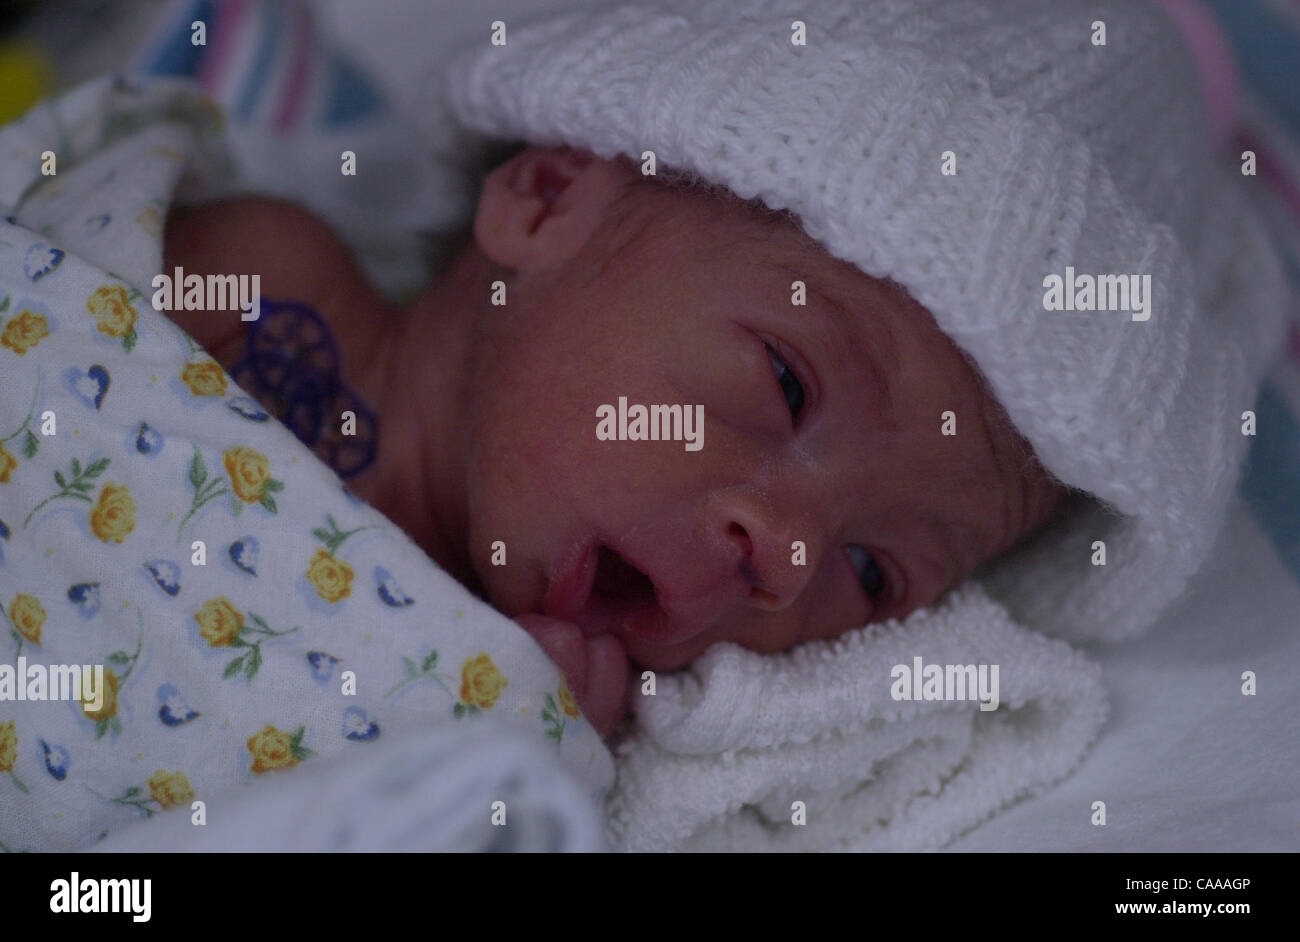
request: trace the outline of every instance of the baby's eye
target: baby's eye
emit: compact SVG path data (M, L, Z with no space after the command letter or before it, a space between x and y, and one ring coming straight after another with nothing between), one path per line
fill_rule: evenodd
M885 576L881 568L867 551L857 544L846 545L845 549L851 560L860 582L868 595L877 600L882 595L886 585Z
M777 353L771 345L765 344L765 348L774 369L787 403L793 421L797 421L804 404L805 394L803 386L794 372Z

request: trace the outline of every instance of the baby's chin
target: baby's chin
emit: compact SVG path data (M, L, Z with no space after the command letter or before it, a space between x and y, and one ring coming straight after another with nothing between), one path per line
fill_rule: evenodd
M670 672L688 667L704 651L695 645L650 649L632 643L626 645L629 665L636 670L649 670L659 672Z

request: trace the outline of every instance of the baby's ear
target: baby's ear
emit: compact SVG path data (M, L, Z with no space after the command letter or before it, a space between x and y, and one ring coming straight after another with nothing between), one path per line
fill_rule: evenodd
M491 171L485 178L474 221L474 236L483 252L498 265L515 270L545 268L573 257L587 242L618 193L626 171L614 163L575 149L530 147Z

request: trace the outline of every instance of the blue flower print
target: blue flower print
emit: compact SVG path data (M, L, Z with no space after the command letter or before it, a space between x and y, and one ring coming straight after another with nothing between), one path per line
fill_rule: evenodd
M257 422L266 422L271 417L252 399L246 396L234 397L227 402L227 408L246 419Z
M406 595L386 568L376 567L373 574L377 585L377 593L380 599L387 605L391 607L400 607L411 606L415 600Z
M111 383L111 378L106 368L99 364L95 364L86 370L73 367L64 372L64 380L69 390L89 407L99 411Z
M237 568L250 575L256 576L260 545L256 537L249 534L236 540L230 545L228 552L230 559Z
M49 775L57 781L62 781L66 778L70 755L65 747L58 745L51 745L43 739L39 741L42 748L45 767Z
M98 233L108 226L111 221L111 214L107 213L102 213L87 217L83 224L83 230L86 235L93 235Z
M136 433L134 443L135 450L140 454L150 457L156 456L163 448L165 440L161 434L146 422L141 422Z
M171 597L175 597L180 591L180 568L174 561L163 559L156 559L145 563L144 568L149 571L158 587L166 594Z
M42 242L37 242L28 247L23 264L23 272L30 281L35 282L57 269L65 257L65 253Z
M374 722L369 720L365 711L357 707L349 707L344 714L342 729L344 737L353 741L368 741L377 737L380 731L378 725Z
M67 594L69 600L77 607L78 613L85 621L94 617L100 611L100 584L96 582L74 584L69 588Z
M199 713L191 708L174 685L164 684L159 687L156 694L160 704L158 712L160 721L165 725L174 727L182 725L198 717Z
M306 655L316 680L324 682L329 680L335 667L341 660L337 657L322 651L311 651Z

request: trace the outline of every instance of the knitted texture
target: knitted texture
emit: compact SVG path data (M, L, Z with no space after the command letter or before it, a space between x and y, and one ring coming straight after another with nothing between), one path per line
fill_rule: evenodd
M1076 768L1109 713L1100 667L1064 643L1013 623L977 583L967 582L930 608L775 654L758 654L731 643L716 644L686 669L661 677L655 697L636 697L637 731L617 747L618 777L606 806L608 840L614 849L629 851L914 851L941 847L1020 797L1041 792ZM982 711L972 685L965 688L966 701L893 699L895 665L913 669L918 656L923 664L998 665L998 708ZM809 812L805 826L789 825L792 798L803 800Z
M793 7L775 0L660 0L653 4L579 10L509 25L507 44L468 50L449 64L436 91L467 147L502 139L586 148L604 158L654 151L659 162L797 215L806 233L868 275L899 281L973 361L1046 470L1087 496L1058 522L976 573L1018 621L1074 639L1128 637L1155 622L1204 561L1225 514L1248 442L1240 425L1283 327L1285 281L1235 164L1210 152L1196 61L1163 11L1135 0L809 0ZM1151 316L1136 322L1128 311L1045 311L1043 278L1067 268L1091 275L1151 275ZM956 154L957 175L940 174L941 154ZM791 43L793 21L806 23L807 46ZM1106 23L1106 45L1093 45L1092 23ZM1106 543L1106 565L1092 565L1096 540Z

